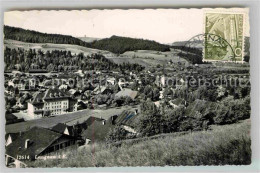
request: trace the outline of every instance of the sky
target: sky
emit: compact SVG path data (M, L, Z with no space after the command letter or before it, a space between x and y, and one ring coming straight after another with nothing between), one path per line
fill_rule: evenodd
M65 11L67 10L59 11L15 11L5 12L4 19L4 24L6 25L28 29L46 33L53 33L67 35L71 35L75 37L85 37L105 38L110 37L113 35L154 40L161 43L171 43L177 41L181 41L188 40L194 36L203 33L204 30L203 25L203 9L147 9L143 10L137 9L132 9L130 10L99 10Z

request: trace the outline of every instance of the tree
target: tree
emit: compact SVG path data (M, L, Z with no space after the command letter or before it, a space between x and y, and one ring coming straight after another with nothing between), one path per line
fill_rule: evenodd
M159 110L154 103L149 100L141 104L141 113L138 117L138 120L136 125L135 126L138 132L143 136L150 136L158 134L164 131L163 130L161 123L162 119L162 115L161 115Z
M160 92L158 88L154 88L153 91L153 100L155 101L159 100L160 94Z
M175 109L170 109L166 110L164 114L162 114L163 116L162 124L163 128L163 132L166 133L176 132L180 131L180 124L184 116L185 109L182 106Z
M245 87L241 88L241 94L242 98L247 97L245 96L249 95L250 91L250 88L248 87Z
M145 94L147 98L153 99L153 91L151 87L152 86L146 85L148 86L145 86L143 94L144 93Z
M117 142L123 140L125 140L127 138L128 132L120 126L118 125L115 126L117 127L110 129L110 132L109 130L108 134L106 138L106 141L110 143L113 142Z

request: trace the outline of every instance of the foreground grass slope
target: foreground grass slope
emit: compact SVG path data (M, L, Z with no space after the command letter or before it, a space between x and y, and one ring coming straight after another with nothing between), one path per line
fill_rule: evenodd
M251 163L251 150L250 127L250 120L245 120L236 124L221 126L213 126L211 131L206 131L194 132L174 137L170 135L162 135L163 137L155 139L147 140L135 143L123 143L120 147L110 146L103 144L99 144L89 145L76 150L67 151L67 160L51 160L30 162L29 166L36 167L95 167L130 166L160 166L199 165L242 165Z

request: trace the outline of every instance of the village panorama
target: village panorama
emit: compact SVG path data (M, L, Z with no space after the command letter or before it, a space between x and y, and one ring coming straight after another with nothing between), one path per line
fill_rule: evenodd
M249 78L249 37L245 37L244 63L233 61L224 62L218 61L203 61L203 41L198 41L200 36L194 36L197 45L190 46L187 41L163 44L150 40L117 36L101 39L85 37L75 37L59 34L48 34L16 27L4 25L4 60L5 64L4 75L6 117L5 154L5 163L7 167L100 167L123 166L169 166L192 165L245 165L251 163L250 135L248 135L250 128L250 92L251 88Z

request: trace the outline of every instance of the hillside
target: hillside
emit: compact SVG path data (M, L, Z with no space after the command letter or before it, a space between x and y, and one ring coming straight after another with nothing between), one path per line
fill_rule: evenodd
M132 63L137 63L143 66L148 68L157 66L158 64L163 65L167 65L169 62L170 61L175 63L180 62L187 62L186 60L177 56L178 51L177 53L174 49L171 49L171 51L164 52L149 50L142 50L132 51L128 51L124 53L119 56L112 57L112 58L115 63L123 63L127 62Z
M144 50L149 50L162 51L162 52L166 51L170 51L169 46L158 43L154 41L139 39L125 37L113 36L109 38L99 40L95 40L94 42L89 43L85 41L83 41L82 37L81 39L66 35L56 34L50 34L38 32L37 31L27 30L21 28L6 26L5 24L4 29L4 35L5 39L15 40L20 41L32 43L42 43L65 44L70 44L82 46L95 49L106 50L114 53L119 54L123 53L127 51Z
M251 150L250 127L250 120L247 119L236 124L220 126L212 126L210 131L200 131L186 134L174 135L162 135L160 139L157 138L148 140L122 143L120 147L112 146L108 146L103 143L96 143L91 145L87 145L76 150L68 151L64 153L68 159L64 160L51 160L41 161L41 160L29 163L29 166L36 167L100 167L123 166L182 166L209 165L247 165L251 163ZM93 148L95 149L93 154Z
M103 55L107 58L118 64L129 63L134 64L136 63L141 65L145 67L150 67L155 66L158 64L167 64L170 60L174 62L181 61L185 61L185 60L181 58L179 59L176 54L176 53L172 48L171 51L165 52L161 52L149 50L128 51L118 56L117 55L105 50L101 50L92 48L89 48L77 45L67 44L63 44L41 43L29 43L20 41L4 39L4 45L5 49L7 47L11 49L16 49L21 48L27 50L31 49L40 50L45 53L48 51L60 50L61 51L70 51L73 55L76 54L82 53L86 56L90 56L92 54L98 53Z
M188 45L188 41L179 41L172 43L170 47L173 48L181 50L185 52L186 50L188 54L189 55L179 55L182 57L193 63L201 63L202 56L194 56L194 53L200 55L202 54L203 45L203 41L201 40L198 40L190 42L189 43ZM250 54L250 37L245 37L244 44L244 60L245 62L249 62ZM182 48L186 45L190 46L188 47L190 48ZM200 59L199 61L195 60L199 58ZM192 54L189 54L190 53Z
M132 38L126 37L112 36L112 37L95 41L92 43L92 47L99 49L107 50L114 53L121 54L127 51L142 50L152 50L165 52L166 51L170 51L170 50L169 46L158 43L154 41L139 39Z
M189 45L193 47L199 48L203 48L203 41L195 40L197 41L190 42L190 44ZM245 50L245 54L249 53L250 49L249 51L250 47L250 37L245 37L245 44L244 42L245 48L244 46ZM175 41L177 42L173 42L171 45L171 47L181 47L188 43L188 41Z
M86 47L89 47L89 43L87 43L79 39L68 35L52 34L43 33L35 31L29 30L27 30L20 28L8 26L5 25L4 28L4 38L7 39L15 40L20 41L32 43L45 43L64 44L71 44L78 45Z

